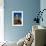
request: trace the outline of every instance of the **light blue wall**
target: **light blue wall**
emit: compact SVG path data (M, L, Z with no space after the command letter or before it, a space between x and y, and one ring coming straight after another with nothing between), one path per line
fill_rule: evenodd
M46 10L43 12L42 18L43 16L43 21L44 22L40 21L40 25L45 26L46 28ZM46 4L46 0L41 0L40 3L40 10L43 11L41 10L46 9Z
M32 26L33 25L37 24L34 22L33 21L34 17L38 16L35 14L38 10L39 12L40 6L40 0L4 0L4 34L5 38L4 36L5 40L10 41L17 41L21 38L25 36L30 30L31 32ZM23 23L24 21L23 26L17 27L13 27L12 24L12 11L16 11L14 10L20 10L21 11L22 9L23 13Z

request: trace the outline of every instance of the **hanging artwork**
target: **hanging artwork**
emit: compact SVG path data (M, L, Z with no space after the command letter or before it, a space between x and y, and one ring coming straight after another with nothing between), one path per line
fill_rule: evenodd
M12 11L12 26L23 26L23 11Z

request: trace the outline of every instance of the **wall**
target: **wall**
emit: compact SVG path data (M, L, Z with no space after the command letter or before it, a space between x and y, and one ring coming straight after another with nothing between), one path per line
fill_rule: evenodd
M46 17L46 10L43 12L42 18L43 16L43 21L44 22L40 21L40 25L45 26L46 28L46 19L45 21ZM46 0L41 0L40 3L40 7L41 11L44 9L46 9L46 4Z
M21 38L25 36L30 30L31 32L32 26L33 25L37 24L34 22L33 23L33 19L38 15L34 14L40 10L40 0L4 0L4 39L8 41L17 41ZM15 10L22 10L23 12L23 23L24 21L23 26L17 27L13 27L12 24L12 11L14 11Z

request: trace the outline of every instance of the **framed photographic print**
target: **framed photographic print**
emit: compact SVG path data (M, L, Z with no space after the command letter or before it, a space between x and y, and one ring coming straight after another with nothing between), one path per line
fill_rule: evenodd
M12 11L12 26L23 26L23 11Z

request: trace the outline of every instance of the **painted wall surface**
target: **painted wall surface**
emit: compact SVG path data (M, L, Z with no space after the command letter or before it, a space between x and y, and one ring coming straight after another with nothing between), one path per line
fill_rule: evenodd
M42 18L43 16L43 21L44 22L40 21L40 25L45 26L46 28L46 10L43 12ZM40 7L41 11L44 9L46 9L46 4L46 0L41 0L40 3Z
M38 15L34 14L39 11L40 7L40 0L4 0L4 37L5 35L4 39L8 41L17 41L21 38L25 36L30 30L31 32L32 26L33 25L37 24L34 22L33 23L33 19ZM14 26L13 28L12 23L12 11L15 11L16 9L17 11L20 10L21 11L22 9L23 13L23 26L17 27Z

